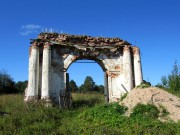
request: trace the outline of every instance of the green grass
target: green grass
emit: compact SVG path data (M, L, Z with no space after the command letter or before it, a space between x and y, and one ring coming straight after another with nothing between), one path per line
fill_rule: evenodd
M23 95L0 95L0 111L7 114L6 116L0 115L0 135L39 135L75 135L90 135L94 134L101 135L114 135L118 134L137 135L145 134L149 135L153 134L166 135L176 135L180 134L180 123L175 123L171 122L167 123L160 122L157 118L158 112L156 106L146 105L140 105L136 106L133 112L130 117L124 116L124 112L128 109L126 107L120 106L116 103L105 105L104 102L104 96L100 94L91 93L81 94L73 93L73 106L75 107L69 110L65 109L63 110L56 107L50 107L48 108L44 107L42 102L38 102L29 104L24 104L23 99Z
M106 102L104 100L105 98L103 94L91 92L92 93L72 93L73 101L73 107L75 108L90 107L91 107L97 104L102 104Z

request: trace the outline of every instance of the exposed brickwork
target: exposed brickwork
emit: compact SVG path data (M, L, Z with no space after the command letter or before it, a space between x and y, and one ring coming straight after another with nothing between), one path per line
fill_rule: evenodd
M115 66L115 70L120 71L121 67L120 69L120 66L116 65L118 66Z
M139 52L139 48L134 46L133 48L132 46L133 50L132 48L133 52L133 55L138 54L139 54L140 50Z
M44 40L45 42L45 40L49 41L47 40L55 41L60 43L64 43L71 44L75 45L76 44L81 45L81 44L85 45L94 46L101 46L110 45L114 46L118 45L116 46L126 45L130 45L130 43L119 38L110 38L96 37L86 36L72 35L66 34L50 33L40 33L37 39L40 40Z
M44 49L50 49L50 45L47 41L44 45Z
M39 49L38 44L37 46L37 42L35 42L30 46L29 51L29 56L31 56L31 53L32 49Z
M123 47L123 51L130 51L130 47L131 46L127 45Z

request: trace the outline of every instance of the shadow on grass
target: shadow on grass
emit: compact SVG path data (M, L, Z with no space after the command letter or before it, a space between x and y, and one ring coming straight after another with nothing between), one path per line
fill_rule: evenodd
M9 114L11 114L3 111L0 111L0 116L5 116Z

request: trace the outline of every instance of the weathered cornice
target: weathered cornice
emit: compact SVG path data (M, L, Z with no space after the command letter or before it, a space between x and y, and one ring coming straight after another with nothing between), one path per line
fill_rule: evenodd
M103 47L107 48L116 47L127 45L132 45L126 41L123 40L119 38L115 38L101 37L94 37L83 35L71 35L67 34L49 33L40 33L37 39L31 39L31 43L35 42L49 42L53 45L57 45L76 46L76 45L81 46L94 47L94 46L103 48Z

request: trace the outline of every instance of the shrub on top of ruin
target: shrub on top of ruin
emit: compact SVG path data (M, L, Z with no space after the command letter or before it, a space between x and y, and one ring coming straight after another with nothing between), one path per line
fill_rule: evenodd
M143 81L140 85L136 86L136 88L146 88L151 87L151 83L144 80Z

